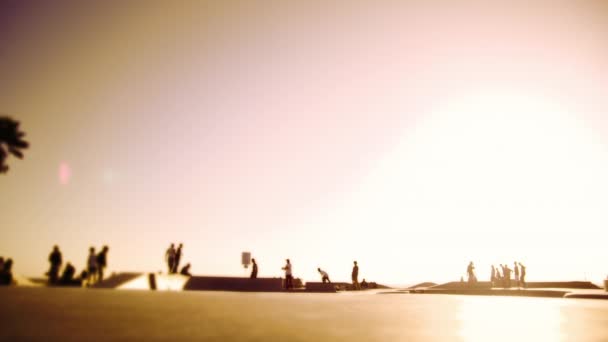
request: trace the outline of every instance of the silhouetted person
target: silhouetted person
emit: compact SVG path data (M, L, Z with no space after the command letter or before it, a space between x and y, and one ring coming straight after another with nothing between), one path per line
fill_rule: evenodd
M500 264L501 275L500 280L501 285L503 288L506 287L506 281L505 277L506 271L505 272L506 265Z
M477 281L474 271L475 268L473 262L471 261L467 267L467 271L468 283L471 284L476 283Z
M293 287L293 283L292 266L289 259L286 259L286 265L281 269L285 271L285 288L288 289L292 289Z
M189 263L188 263L181 269L180 274L186 276L191 276L190 271L191 264Z
M175 258L173 268L173 273L177 273L177 272L182 254L182 252L183 244L180 243L175 253Z
M319 268L318 267L318 271L322 277L322 282L325 283L331 283L330 279L329 278L328 273Z
M512 271L505 263L504 268L504 287L506 288L510 288L511 286L511 273Z
M97 270L98 274L97 278L97 282L99 282L103 281L104 275L104 269L106 268L107 264L107 254L109 250L108 246L103 246L102 250L101 250L97 256L96 263L97 261Z
M520 269L520 275L519 286L525 288L526 286L525 278L526 274L526 268L520 261L519 265Z
M361 283L361 288L365 289L369 288L369 284L368 283L364 278Z
M255 259L253 257L252 259L252 270L250 276L251 279L253 279L257 278L258 272L258 266Z
M495 286L497 278L496 275L496 270L494 265L492 265L491 268L491 282L492 286Z
M50 263L50 268L48 272L49 280L49 284L54 284L58 283L59 271L62 264L62 255L60 251L58 246L55 245L52 252L50 254L48 259Z
M73 265L69 262L68 261L61 276L60 283L64 285L70 285L74 283L74 276L76 271Z
M173 243L172 242L170 246L167 250L165 254L165 259L167 263L168 268L168 272L170 275L173 271L175 262L176 251Z
M520 271L517 262L514 262L514 270L513 268L515 284L519 287Z
M89 255L87 261L87 277L86 281L88 286L92 285L95 281L97 279L95 279L98 273L97 266L97 256L95 252L95 248L94 247L90 247L89 251Z
M22 139L26 135L19 128L20 123L8 117L1 116L0 119L0 173L6 173L9 169L6 160L10 154L20 159L24 158L22 150L28 148L29 143Z
M358 261L354 261L354 264L351 275L351 278L353 285L354 290L360 290L360 285L358 281L359 268L357 262Z
M12 284L13 280L12 270L13 260L9 257L7 260L3 262L2 269L0 269L0 285L2 285L7 286Z

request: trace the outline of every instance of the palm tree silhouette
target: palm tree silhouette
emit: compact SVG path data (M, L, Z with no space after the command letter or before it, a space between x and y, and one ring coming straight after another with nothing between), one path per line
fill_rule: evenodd
M23 158L23 154L22 150L29 147L29 143L22 139L25 135L25 133L20 131L19 128L20 123L8 117L0 116L0 173L5 173L10 169L6 163L9 153L16 157L21 159Z

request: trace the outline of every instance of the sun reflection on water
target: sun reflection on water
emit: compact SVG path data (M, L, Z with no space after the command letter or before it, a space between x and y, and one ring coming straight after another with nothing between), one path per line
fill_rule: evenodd
M563 300L506 297L492 298L478 297L480 298L470 298L462 302L459 317L461 324L460 334L464 341L480 341L484 342L493 341L541 341L559 341L564 337L561 333L562 318L561 313L561 308L564 304ZM543 304L537 301L543 300Z

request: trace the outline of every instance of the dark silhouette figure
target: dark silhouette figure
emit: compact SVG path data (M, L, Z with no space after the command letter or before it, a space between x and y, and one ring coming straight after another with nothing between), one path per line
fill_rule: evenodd
M191 264L189 263L188 263L181 269L180 274L186 276L191 276L190 271Z
M177 271L179 267L180 260L182 255L182 251L183 245L184 244L180 243L175 253L175 256L173 268L173 273L177 273Z
M364 278L361 283L361 288L365 289L369 288L369 284L368 283L365 279L366 278Z
M2 285L7 286L12 284L13 280L12 270L13 260L10 258L6 259L8 260L2 262L2 266L0 269L0 285Z
M512 271L505 263L504 268L504 288L510 288L511 286L511 273Z
M288 289L293 289L293 283L292 266L289 259L286 259L286 265L281 269L285 271L285 288Z
M258 266L255 259L253 257L252 260L252 270L250 276L251 279L256 279L258 274Z
M98 273L97 262L97 256L95 252L95 248L94 247L90 247L89 251L89 255L87 261L87 276L86 280L88 286L92 285L96 280L95 278L96 278Z
M325 283L331 283L330 279L329 278L328 273L319 268L318 267L318 271L322 277L322 282Z
M68 261L61 276L60 283L63 285L70 285L74 283L74 276L76 271L74 266L69 262Z
M360 285L358 281L359 268L358 265L357 261L354 261L354 265L352 270L351 277L353 285L353 289L356 290L360 290Z
M52 252L50 254L48 259L50 263L50 268L48 272L49 282L51 284L57 284L59 275L59 271L62 264L62 255L57 245L55 245Z
M520 262L519 261L520 275L519 286L525 288L526 286L525 278L526 274L526 267Z
M168 268L168 272L169 274L173 273L174 266L176 253L175 248L173 243L172 242L170 246L167 250L165 254L165 259L167 263Z
M96 261L97 261L97 282L99 282L103 281L104 275L104 269L106 268L107 264L107 254L109 250L109 246L103 246L102 250L98 253Z
M517 262L514 262L514 268L513 270L514 274L514 278L516 286L519 287L520 273L520 271Z
M29 147L29 143L22 139L26 133L21 132L19 128L20 123L8 117L0 117L0 173L6 173L9 169L6 160L10 154L20 159L24 157L22 150Z
M477 279L474 272L475 267L472 261L471 260L467 268L468 285L469 284L473 284L477 282Z

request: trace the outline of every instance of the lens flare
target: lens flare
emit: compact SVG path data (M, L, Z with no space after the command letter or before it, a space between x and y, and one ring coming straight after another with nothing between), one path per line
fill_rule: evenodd
M63 162L59 164L58 178L59 176L59 181L61 185L67 185L71 179L72 171L70 167L67 162Z

